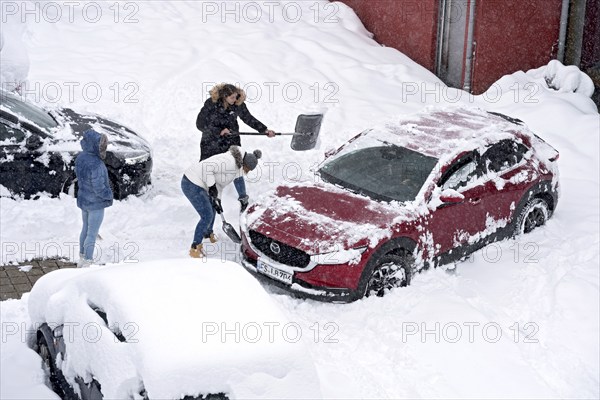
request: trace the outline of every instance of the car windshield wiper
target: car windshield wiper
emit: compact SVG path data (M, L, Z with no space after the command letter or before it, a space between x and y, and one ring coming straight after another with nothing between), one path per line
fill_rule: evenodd
M401 201L382 194L374 192L351 183L340 179L324 171L319 170L319 174L323 179L326 182L355 194L369 197L377 201L383 201L387 202L394 201Z

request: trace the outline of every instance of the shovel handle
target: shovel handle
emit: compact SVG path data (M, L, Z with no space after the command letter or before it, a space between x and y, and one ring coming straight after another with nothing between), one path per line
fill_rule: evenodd
M230 135L243 135L262 136L266 136L265 133L255 132L231 132ZM278 136L305 136L312 135L309 133L300 133L296 132L292 133L284 133L276 132L275 135Z

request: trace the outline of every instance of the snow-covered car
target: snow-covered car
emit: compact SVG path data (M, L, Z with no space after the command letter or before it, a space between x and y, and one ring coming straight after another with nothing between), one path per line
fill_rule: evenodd
M319 167L314 181L281 186L251 206L241 220L243 265L257 276L300 295L334 301L352 301L367 295L382 295L391 288L409 285L413 273L424 268L455 262L491 242L530 231L546 222L556 208L558 197L557 151L533 133L519 120L499 114L461 107L429 109L423 113L361 133L328 157Z
M140 194L151 181L152 159L150 144L138 134L111 120L95 115L82 115L70 109L45 110L6 91L0 91L0 184L9 191L10 195L21 195L28 199L41 191L57 197L62 192L75 194L77 190L74 169L74 161L81 148L79 142L86 129L93 129L108 136L109 144L105 161L115 199L121 199L133 194Z
M305 348L300 325L288 320L257 281L238 264L229 261L172 259L134 264L120 264L88 269L60 269L44 276L34 285L28 300L30 318L36 333L29 343L41 356L53 388L63 399L206 399L249 399L320 398L320 386L315 368Z

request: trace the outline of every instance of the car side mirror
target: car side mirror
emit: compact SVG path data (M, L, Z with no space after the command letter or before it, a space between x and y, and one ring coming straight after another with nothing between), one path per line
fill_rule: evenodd
M444 189L440 195L440 201L445 205L461 203L464 199L464 196L460 193L453 189Z
M40 148L42 146L43 142L41 138L37 135L33 134L26 138L25 147L29 150L36 150Z

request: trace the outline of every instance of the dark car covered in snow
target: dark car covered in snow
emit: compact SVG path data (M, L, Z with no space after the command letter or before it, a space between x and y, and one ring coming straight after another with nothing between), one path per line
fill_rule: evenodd
M76 194L77 187L74 171L74 161L81 148L79 142L85 130L93 129L108 136L109 144L105 161L114 195L116 199L139 194L151 183L152 157L150 146L147 141L134 131L118 123L96 115L80 114L70 109L63 109L48 111L5 91L0 91L0 183L11 195L31 198L42 191L56 197L62 192Z
M500 114L465 108L436 109L361 133L328 157L319 167L314 181L281 186L251 206L241 220L243 265L257 276L297 294L331 301L352 301L367 295L382 295L392 288L409 285L413 274L423 268L452 263L493 241L528 232L545 223L555 210L558 199L558 152L528 129L521 121Z
M126 399L220 400L229 399L321 399L319 376L312 359L303 342L288 340L286 327L291 323L265 290L237 263L215 259L201 263L193 259L166 259L158 261L116 264L93 268L67 268L47 273L36 282L27 300L27 306L32 328L28 344L41 356L50 386L62 399L79 400ZM165 270L168 270L168 284L165 285ZM223 290L222 282L227 282L228 290Z

